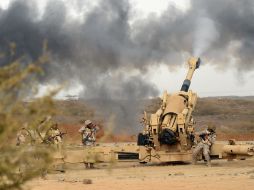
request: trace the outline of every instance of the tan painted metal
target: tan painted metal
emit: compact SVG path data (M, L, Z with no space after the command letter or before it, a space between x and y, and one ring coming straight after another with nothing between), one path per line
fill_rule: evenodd
M187 92L183 91L178 92L173 94L169 94L165 91L162 96L162 102L161 107L157 110L155 114L151 114L150 118L145 115L144 130L143 135L148 135L150 143L144 146L140 146L140 151L139 153L141 161L157 162L182 161L190 161L191 155L191 148L193 144L189 137L193 134L195 121L192 117L192 113L195 107L197 100L197 95L189 89ZM169 130L176 135L175 136L177 143L167 144L163 143L159 140L158 140L164 130ZM185 80L189 80L189 84L192 78L193 74L199 63L197 58L190 58L188 62L189 68Z
M103 162L108 163L124 161L126 160L119 160L119 155L125 153L138 154L139 162L150 162L154 163L169 162L191 162L192 156L192 149L187 151L174 151L178 148L176 146L168 151L160 150L156 150L150 147L139 146L135 143L122 143L110 144L106 143L93 147L86 147L82 146L76 147L69 147L64 149L64 152L55 152L55 164L68 163L94 163ZM229 145L224 142L217 141L212 147L211 152L211 156L215 159L243 159L251 157L254 155L254 145L247 145L241 144Z
M192 57L188 60L189 68L186 78L186 79L191 80L195 70L197 66L198 59L194 57Z
M223 148L223 152L228 154L232 154L247 155L254 155L254 146L250 145L225 145Z

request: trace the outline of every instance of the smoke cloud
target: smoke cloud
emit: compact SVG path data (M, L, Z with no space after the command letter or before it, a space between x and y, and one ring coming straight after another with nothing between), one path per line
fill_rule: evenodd
M206 17L199 17L201 18L197 18L195 25L196 32L195 30L194 34L193 51L193 55L196 56L202 56L207 50L211 44L213 44L218 37L218 34L216 30L214 22L210 19ZM200 27L201 26L203 27Z
M70 80L77 81L84 86L83 98L90 99L111 100L104 104L100 104L101 109L110 110L109 102L114 99L123 99L128 100L116 114L123 115L120 125L136 125L130 121L137 111L137 104L134 100L150 97L158 96L158 89L144 77L149 67L161 64L166 64L170 67L182 64L188 56L192 55L205 57L211 64L218 64L227 66L227 63L234 63L236 68L240 70L254 70L254 4L253 0L240 1L236 0L192 0L189 10L183 11L171 5L159 16L151 15L144 19L136 19L132 22L135 16L132 6L128 0L101 0L94 6L90 6L89 1L74 0L74 13L79 15L79 19L72 18L69 3L60 0L48 1L42 12L35 0L17 0L12 2L8 9L0 11L0 52L4 52L5 56L0 58L0 66L8 64L11 60L23 56L28 60L36 60L42 53L43 40L47 40L52 62L44 67L46 75L41 79L41 83L61 82ZM15 54L10 53L10 43L16 43Z

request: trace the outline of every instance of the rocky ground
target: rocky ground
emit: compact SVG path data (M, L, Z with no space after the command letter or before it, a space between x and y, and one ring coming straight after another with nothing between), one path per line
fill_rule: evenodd
M45 179L36 179L26 185L33 190L47 190L51 189L58 190L82 190L86 189L93 190L112 190L116 189L127 190L157 190L172 189L176 190L185 189L203 189L207 190L211 189L218 190L250 190L254 189L254 159L249 160L235 161L214 160L211 168L206 167L202 162L194 166L189 164L165 165L140 165L136 162L128 162L109 165L101 164L96 166L96 169L85 169L83 165L69 165L65 173L48 174Z

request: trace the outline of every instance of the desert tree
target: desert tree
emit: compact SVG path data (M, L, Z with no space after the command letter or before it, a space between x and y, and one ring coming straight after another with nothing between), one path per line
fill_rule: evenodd
M24 188L23 184L29 180L40 175L47 170L48 167L52 160L51 152L51 148L45 147L46 145L41 144L41 131L39 131L38 127L44 118L55 115L54 102L52 98L55 92L49 93L48 95L38 98L33 98L38 89L38 76L43 76L43 64L49 64L49 56L44 46L42 56L35 61L29 61L25 58L21 57L5 64L0 67L0 138L0 190L13 189L20 189ZM22 146L16 146L16 137L17 133L21 128L25 128L29 132L29 136L27 136L26 141ZM10 51L13 55L16 47L15 45ZM4 59L6 54L2 53L0 59Z

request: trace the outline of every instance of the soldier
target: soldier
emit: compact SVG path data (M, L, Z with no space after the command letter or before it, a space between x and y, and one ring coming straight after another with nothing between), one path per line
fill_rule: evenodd
M193 151L193 164L196 164L199 153L203 153L203 157L204 155L206 162L207 160L207 166L211 167L210 152L211 146L212 146L216 139L216 132L215 134L216 127L212 125L209 125L207 129L199 133L198 134L199 138L200 136L200 141L197 145Z
M46 133L44 138L44 142L46 143L53 144L57 144L57 145L61 143L62 142L62 138L65 133L63 133L59 130L58 125L57 123L54 123L49 129Z
M82 144L86 146L87 147L86 150L85 165L86 168L94 168L94 164L96 160L96 154L88 147L94 146L96 139L96 133L98 129L99 131L99 127L94 124L89 120L85 120L87 121L81 121L82 124L84 124L79 130L82 136Z
M99 129L99 127L94 124L89 120L87 120L84 122L82 121L80 122L85 124L79 129L80 134L81 132L82 138L82 144L86 146L93 146L95 144L96 138L96 133Z
M29 134L28 129L27 131L26 126L25 126L21 128L22 129L18 131L16 139L16 145L19 146L24 144L27 143L28 138Z

